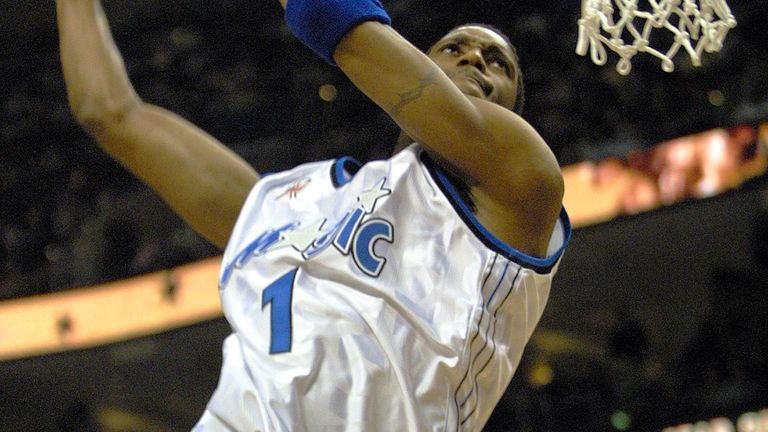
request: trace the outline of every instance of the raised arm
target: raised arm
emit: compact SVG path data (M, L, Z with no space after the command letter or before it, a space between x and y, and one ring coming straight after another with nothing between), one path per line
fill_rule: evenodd
M426 147L450 165L470 186L478 204L477 216L497 236L524 251L537 255L545 254L552 229L562 206L563 182L557 161L539 134L521 117L500 105L501 101L484 92L492 65L488 58L467 59L479 68L474 71L456 68L456 73L467 71L470 80L476 78L477 84L462 82L463 90L445 73L449 60L439 64L413 46L380 18L366 18L346 32L332 51L332 58L357 87L389 114L408 136ZM301 33L291 21L296 15L290 8L310 8L317 0L280 0L288 10L288 22L301 39ZM375 11L377 0L325 0L339 8L360 8L367 3ZM324 28L312 27L307 44L321 54L323 50L312 46L314 35L323 34ZM316 19L305 21L310 24L335 21ZM461 52L469 57L474 53Z
M510 189L519 189L520 183L530 176L559 175L559 169L548 147L534 129L521 117L497 104L464 94L437 64L403 38L391 27L373 22L367 22L348 33L338 46L334 55L335 61L357 86L390 115L410 137L433 150L450 162L471 180L471 184L477 184L503 199L505 195L518 195Z
M130 82L121 56L112 38L100 0L57 0L57 19L60 36L60 52L70 106L76 118L102 148L152 188L188 223L201 235L219 247L225 246L240 210L250 190L259 178L258 174L244 161L217 140L178 115L144 102L139 98Z

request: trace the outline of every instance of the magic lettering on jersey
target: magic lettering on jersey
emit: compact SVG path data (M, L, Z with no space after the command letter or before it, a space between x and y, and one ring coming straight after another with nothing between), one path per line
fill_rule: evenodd
M253 258L281 248L290 247L301 254L306 261L317 256L331 245L340 253L353 259L357 267L368 276L378 277L387 262L385 258L374 253L374 246L380 239L389 243L394 243L394 227L388 220L371 216L379 200L390 195L392 191L385 187L386 177L382 177L374 187L357 196L357 204L332 226L328 229L327 218L322 218L308 224L295 221L288 222L283 225L260 234L240 251L230 262L225 264L220 281L220 287L226 285L234 269L241 268Z

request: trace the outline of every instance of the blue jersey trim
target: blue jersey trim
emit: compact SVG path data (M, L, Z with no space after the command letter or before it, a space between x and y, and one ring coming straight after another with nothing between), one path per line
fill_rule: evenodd
M349 182L352 178L362 166L360 162L353 158L348 156L344 156L335 160L331 167L331 180L335 188L339 188Z
M559 217L564 230L563 242L560 248L548 257L544 258L535 257L522 252L512 247L496 237L482 225L471 210L469 206L461 197L455 186L450 182L443 170L428 158L422 150L420 158L438 185L454 208L470 229L487 247L501 254L512 261L543 274L550 272L561 256L570 240L572 230L570 220L565 209L562 208Z

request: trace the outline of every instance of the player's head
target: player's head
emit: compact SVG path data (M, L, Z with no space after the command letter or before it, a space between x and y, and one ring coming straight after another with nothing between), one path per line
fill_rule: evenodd
M430 48L426 54L445 72L464 93L492 101L521 114L524 102L524 91L523 78L516 49L507 36L495 27L485 24L470 23L455 27Z

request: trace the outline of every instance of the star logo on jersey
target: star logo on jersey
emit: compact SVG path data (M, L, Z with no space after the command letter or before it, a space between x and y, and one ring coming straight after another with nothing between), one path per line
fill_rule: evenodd
M296 181L289 186L285 191L275 198L278 199L285 197L289 199L293 199L297 197L299 192L306 188L307 185L311 182L311 178L307 178Z
M371 189L363 192L357 199L366 214L372 213L375 208L376 202L381 198L390 195L393 191L384 187L386 181L386 177L381 179L377 185Z
M322 219L302 227L290 228L280 233L280 240L267 249L269 251L284 247L292 247L297 251L302 252L309 248L316 239L317 239L326 220Z

